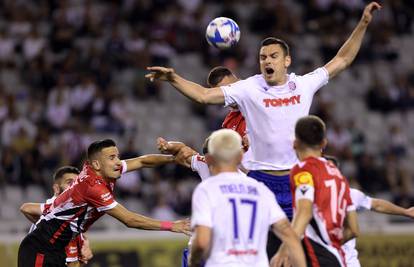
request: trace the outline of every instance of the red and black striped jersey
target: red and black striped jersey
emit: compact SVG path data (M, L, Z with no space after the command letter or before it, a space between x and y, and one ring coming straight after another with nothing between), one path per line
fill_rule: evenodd
M310 157L296 165L291 171L290 179L292 195L294 200L293 207L295 208L296 202L303 198L313 202L313 216L309 224L306 229L305 238L311 239L324 247L337 257L339 262L344 262L343 252L341 249L341 241L343 237L344 221L347 212L355 209L352 203L349 185L347 180L336 167L336 166L323 158Z

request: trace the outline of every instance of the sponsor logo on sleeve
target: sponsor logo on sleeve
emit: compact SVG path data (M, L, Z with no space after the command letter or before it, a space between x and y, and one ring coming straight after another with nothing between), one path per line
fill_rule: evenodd
M313 187L314 185L313 178L312 174L306 171L302 171L304 172L300 172L295 175L294 176L294 181L296 186L304 185L308 185Z
M108 193L105 193L101 195L101 199L105 202L113 198L112 197L112 196L110 192L106 192Z

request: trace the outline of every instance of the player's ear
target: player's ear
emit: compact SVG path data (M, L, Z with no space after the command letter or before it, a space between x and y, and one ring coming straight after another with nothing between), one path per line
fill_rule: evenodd
M54 183L53 186L52 185L54 195L59 195L60 193L60 189L58 184L56 183Z
M285 55L285 64L284 64L287 69L291 64L291 58L288 54L286 57Z
M327 138L324 138L322 142L321 148L323 151L326 147L328 143L328 142Z
M214 159L208 154L206 154L205 157L206 164L209 166L213 164L214 163Z
M92 160L91 163L92 167L96 170L100 170L101 167L99 161L97 160Z
M295 151L298 147L298 141L295 137L293 144L293 147Z

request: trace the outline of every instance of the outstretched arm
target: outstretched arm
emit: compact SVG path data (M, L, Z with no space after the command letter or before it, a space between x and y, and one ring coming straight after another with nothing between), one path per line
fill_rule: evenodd
M104 212L117 219L123 223L129 228L133 228L147 230L169 231L173 232L182 233L189 235L190 233L190 225L189 220L180 220L172 222L165 222L153 219L130 211L120 204L118 203L115 207Z
M372 198L371 210L375 211L379 213L384 213L394 215L399 215L409 217L414 219L414 207L407 209L404 208L394 204L386 200Z
M174 69L170 68L160 67L156 66L146 68L151 72L144 76L151 80L158 79L163 81L167 81L181 93L192 100L199 103L204 104L224 104L224 95L222 91L219 87L207 88L193 82L187 80L175 73Z
M158 148L160 152L165 153L171 154L175 156L175 162L186 167L191 168L191 160L192 156L198 154L196 151L189 147L185 144L181 142L171 141L166 141L164 138L160 137L158 138L157 139L157 148Z
M157 147L160 152L164 154L169 154L176 155L180 150L182 148L186 146L184 143L176 141L168 141L161 137L158 137L157 140Z
M329 62L325 66L329 74L329 77L332 78L342 71L352 63L360 49L361 44L367 28L372 19L372 14L374 10L382 8L377 2L372 2L366 6L363 12L363 14L358 24L355 28L351 35L342 46L334 58Z
M175 161L175 157L171 155L149 154L150 155L145 155L138 157L125 160L125 161L127 165L127 172L132 171L134 171L143 168L151 168L166 164L171 163Z
M41 203L24 203L20 208L20 212L30 221L33 223L36 223L39 219L42 213Z

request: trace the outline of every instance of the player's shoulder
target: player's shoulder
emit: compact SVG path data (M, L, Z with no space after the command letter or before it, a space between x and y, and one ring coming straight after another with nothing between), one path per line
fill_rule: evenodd
M298 163L293 167L291 172L294 173L299 172L305 170L312 171L319 168L326 163L320 159L322 158L310 157L309 157Z
M311 78L313 76L328 75L328 74L327 70L323 67L319 67L315 69L314 70L307 73L301 75L297 75L293 73L294 74L296 78L300 78L304 77L307 78Z
M247 85L252 86L256 85L260 86L263 82L264 80L261 74L257 74L244 79L242 79L226 86L227 87L229 88L234 87L241 87L245 88L244 86ZM248 88L246 86L246 89L250 89Z

